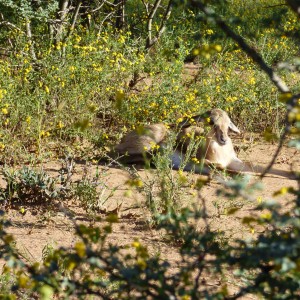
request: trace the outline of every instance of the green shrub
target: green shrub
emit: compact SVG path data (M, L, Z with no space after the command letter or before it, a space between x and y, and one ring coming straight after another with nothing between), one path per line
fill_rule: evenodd
M6 168L3 171L3 175L7 185L5 189L1 188L1 197L3 202L9 203L15 200L19 201L22 204L38 203L42 204L50 201L59 197L58 191L56 187L56 181L52 178L47 175L43 170L38 172L34 170L24 166L21 170L14 170Z
M73 193L73 197L80 202L81 206L91 215L95 215L105 211L105 204L113 195L116 188L110 189L107 185L105 181L105 172L99 174L99 171L97 167L95 176L91 176L87 165L85 173L82 178L82 179L77 181L77 183L73 183L72 186Z

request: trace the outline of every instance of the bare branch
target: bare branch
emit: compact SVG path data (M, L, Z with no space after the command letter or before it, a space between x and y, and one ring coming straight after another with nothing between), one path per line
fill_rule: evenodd
M0 23L0 27L2 25L12 28L21 32L23 32L20 28L13 24L7 21L1 21Z
M35 60L37 59L36 56L34 47L34 43L32 37L31 27L30 20L26 19L26 34L29 41L30 46L30 50L32 58Z
M104 5L105 4L109 4L115 6L111 3L106 2L108 1L103 1L97 8L93 8L95 9L89 11L90 14L91 12L91 14L96 12L100 10Z
M77 4L76 8L75 9L73 17L71 26L70 26L67 34L64 40L64 44L66 44L67 41L70 37L71 36L73 31L75 27L76 22L78 17L79 11L82 4L82 1L79 1ZM64 45L63 48L63 56L65 55L65 51L66 45Z
M146 43L146 49L149 48L150 43L152 39L152 27L153 19L161 2L161 0L156 0L156 1L153 8L152 9L150 15L148 17L147 27L148 35Z
M145 8L147 15L149 15L149 3L146 3L145 0L141 0Z
M113 11L108 14L106 16L102 21L99 27L98 34L98 36L101 32L103 27L103 25L107 19L108 19L116 12L114 11Z
M164 32L166 28L166 24L171 15L172 10L173 6L173 0L170 0L164 16L161 22L160 28L159 28L158 32L157 32L155 37L151 40L150 39L148 46L146 43L146 49L148 49L150 48L157 42Z
M104 0L105 3L111 6L116 7L117 7L123 3L120 2L116 3L112 3L108 1Z
M115 0L115 4L119 6L118 7L116 11L116 17L115 28L119 30L123 28L125 23L125 1L127 0Z
M300 1L298 0L286 0L286 2L291 8L298 16L299 18L300 16Z
M70 35L73 30L74 30L75 26L78 16L80 8L82 4L82 1L79 1L76 7L73 17L72 23L69 29L68 37Z
M68 12L68 8L69 2L68 0L61 0L60 3L60 8L59 6L60 11L57 13L60 21L56 30L56 44L58 44L62 38L62 35L64 27L64 21L66 17Z
M60 1L60 12L59 10L58 15L61 17L59 18L61 21L65 20L66 16L68 12L68 7L69 1L67 0L64 0Z

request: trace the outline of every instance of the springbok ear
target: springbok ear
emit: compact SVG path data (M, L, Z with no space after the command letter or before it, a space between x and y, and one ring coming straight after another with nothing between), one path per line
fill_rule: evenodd
M240 130L231 122L230 121L229 128L229 129L235 133L240 134Z

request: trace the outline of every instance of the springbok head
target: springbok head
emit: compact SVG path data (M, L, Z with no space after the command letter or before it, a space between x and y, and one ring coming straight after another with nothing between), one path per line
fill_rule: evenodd
M239 130L233 123L226 112L220 109L214 109L210 111L210 124L213 125L217 141L220 145L224 145L228 142L229 138L228 134L229 130L230 130L235 133L240 134Z
M199 115L184 119L183 121L179 123L179 127L183 130L186 128L191 126L191 119L195 122L207 122L207 119L210 119L209 124L213 126L213 129L211 133L215 136L217 141L220 145L224 145L228 142L229 138L228 134L229 130L235 133L240 134L239 130L233 123L226 112L220 109L213 109L211 110Z

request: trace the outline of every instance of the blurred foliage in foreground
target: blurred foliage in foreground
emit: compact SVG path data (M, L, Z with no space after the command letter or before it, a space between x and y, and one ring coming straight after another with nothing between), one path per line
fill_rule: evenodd
M206 221L207 216L205 209L195 210L182 209L179 213L170 212L166 214L157 216L158 229L162 229L171 239L170 243L177 245L179 258L175 263L149 253L148 249L137 239L130 245L119 247L108 242L107 239L113 230L113 224L118 218L114 215L108 216L101 227L76 226L77 241L72 248L47 249L42 263L26 264L19 256L14 247L13 237L4 232L8 222L1 218L1 257L6 260L1 286L3 299L15 299L20 295L40 295L41 299L51 299L54 295L60 299L68 299L72 297L85 300L89 295L107 299L168 299L238 299L246 294L262 295L267 299L295 299L299 297L300 257L300 194L293 189L278 191L278 194L292 193L295 198L288 212L280 213L278 203L270 201L264 202L256 207L258 214L252 217L244 217L243 223L250 226L263 225L265 230L251 240L234 240L229 243L223 240L223 232L212 232L207 224L202 232L196 229L198 220ZM233 281L240 282L233 294L229 283Z

